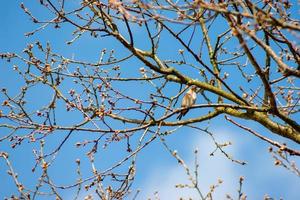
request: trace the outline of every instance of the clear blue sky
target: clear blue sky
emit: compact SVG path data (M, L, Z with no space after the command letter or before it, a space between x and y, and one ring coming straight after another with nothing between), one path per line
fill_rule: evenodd
M193 150L198 147L200 153L199 157L200 169L199 175L202 191L208 191L211 184L216 183L218 178L224 179L224 183L216 190L217 199L225 199L225 194L230 193L233 197L237 197L238 182L240 175L245 177L244 191L250 199L263 199L264 194L268 194L276 199L300 199L299 189L300 185L299 177L280 167L275 167L266 143L224 121L224 117L220 116L210 122L211 130L215 135L219 142L226 141L232 141L233 145L227 149L236 159L245 160L248 164L244 166L234 164L218 152L213 158L208 155L214 148L212 140L205 134L183 128L166 138L167 143L181 155L193 169ZM15 52L21 54L26 45L38 40L45 44L48 40L55 51L69 57L93 61L97 58L102 48L115 49L120 57L127 54L119 50L119 45L110 39L90 39L89 34L70 46L66 45L66 41L73 39L70 34L73 29L68 26L57 29L49 27L29 38L25 37L23 33L33 31L36 27L23 12L20 8L21 1L6 1L1 3L0 12L0 52ZM169 155L160 142L156 141L141 152L137 158L137 175L132 189L142 189L138 199L146 199L146 197L154 197L153 192L158 191L161 199L175 199L181 195L195 197L193 190L175 189L173 184L182 183L187 183L188 179L182 167L178 167L176 160ZM79 150L73 146L79 140L97 137L93 135L85 135L81 133L71 137L59 154L49 173L56 177L56 184L69 184L76 181L75 166L75 158L82 159L82 170L84 175L90 175L90 165L83 163L87 160L85 156L87 149ZM31 169L34 165L32 149L39 145L26 143L15 149L11 149L9 142L0 143L0 150L9 152L11 161L20 179L25 185L33 187L37 182L36 178L39 172L32 173ZM112 163L116 162L126 155L126 145L123 141L112 145L97 154L96 163L100 169L105 169ZM12 64L0 60L0 88L7 88L13 94L18 92L23 83L19 82L18 76L12 69ZM16 191L13 181L6 173L7 168L3 160L0 160L0 200ZM43 86L32 89L37 93L28 97L33 110L39 107L40 99L47 99L51 97ZM43 19L47 19L48 13L42 10L37 1L24 0L25 5L31 8L32 12ZM60 134L51 135L47 140L46 150L51 151L67 133L60 132ZM268 132L260 126L247 121L243 123L252 127L256 130L269 136ZM136 93L135 85L132 84L122 90L130 94ZM76 115L71 117L62 115L57 117L66 120L66 123L76 120ZM136 43L143 45L143 34L137 33ZM63 197L67 199L71 199L73 191L65 191ZM165 58L175 56L167 51L161 54ZM127 72L133 74L142 66L138 66ZM285 142L289 141L272 135L273 138ZM4 128L0 133L0 137L7 134ZM0 103L4 100L4 95L0 94ZM208 124L197 124L202 128ZM289 142L295 148L296 144ZM196 111L189 116L196 115ZM165 43L171 42L166 39ZM127 64L136 64L132 62Z

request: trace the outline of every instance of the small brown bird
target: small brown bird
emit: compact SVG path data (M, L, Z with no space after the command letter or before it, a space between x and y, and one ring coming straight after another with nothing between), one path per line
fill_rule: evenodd
M189 111L189 107L190 107L195 104L196 98L197 98L197 94L196 91L197 87L193 85L188 91L185 95L182 100L181 107L187 109L183 109L179 115L178 115L177 119L181 120L182 117Z

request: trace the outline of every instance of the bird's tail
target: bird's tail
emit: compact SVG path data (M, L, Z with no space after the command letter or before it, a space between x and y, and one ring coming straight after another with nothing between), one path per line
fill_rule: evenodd
M179 119L180 121L183 116L183 114L181 112L177 117L178 121Z
M185 109L181 111L177 118L178 120L182 120L181 119L188 111L188 109Z

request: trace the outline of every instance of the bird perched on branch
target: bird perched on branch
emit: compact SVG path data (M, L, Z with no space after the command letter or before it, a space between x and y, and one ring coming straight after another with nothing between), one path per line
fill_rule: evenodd
M197 98L197 94L196 91L197 87L193 85L188 91L185 95L182 100L181 107L182 108L184 108L178 116L177 119L181 120L182 117L189 111L189 107L190 107L195 104L196 98Z

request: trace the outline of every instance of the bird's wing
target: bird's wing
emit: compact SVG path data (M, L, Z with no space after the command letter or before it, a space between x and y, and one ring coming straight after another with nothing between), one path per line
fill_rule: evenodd
M189 104L189 97L190 99L189 94L187 94L183 97L181 107L187 107Z

